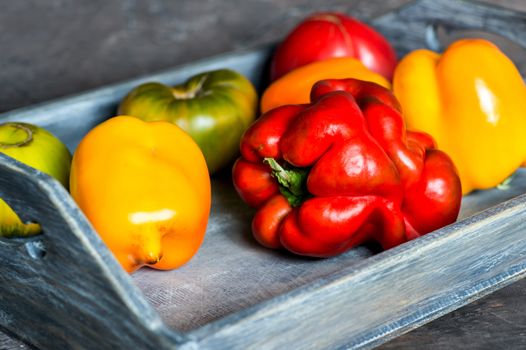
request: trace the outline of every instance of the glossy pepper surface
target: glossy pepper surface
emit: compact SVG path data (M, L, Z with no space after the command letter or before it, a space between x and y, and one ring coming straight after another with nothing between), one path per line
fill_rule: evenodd
M391 80L397 61L396 52L387 40L373 28L354 18L338 12L323 12L313 14L305 19L292 30L278 47L272 59L271 66L271 80L276 80L291 71L309 63L337 57L353 57L361 61L366 67L390 80Z
M273 248L283 247L297 254L319 257L334 256L366 241L376 241L387 249L456 221L460 205L461 195L460 181L450 157L435 148L434 141L428 134L406 131L397 101L389 90L373 83L352 79L320 81L312 88L311 104L282 106L268 112L259 118L244 134L240 145L242 157L237 160L233 169L234 184L241 197L250 205L258 208L252 223L253 234L262 245Z
M418 129L429 133L436 139L438 147L450 155L458 169L464 194L476 189L486 189L496 186L512 174L526 159L526 139L523 134L526 129L526 87L516 67L494 44L482 39L467 39L455 42L442 55L428 50L417 50L404 57L395 71L394 83L394 92L402 105L408 128Z
M204 237L211 203L211 193L209 175L204 158L199 148L189 135L177 126L167 122L144 122L134 117L118 116L110 119L91 130L82 140L73 156L70 184L71 194L95 229L123 267L130 272L144 265L159 269L174 269L187 262L197 251Z
M262 113L283 105L292 104L302 104L310 102L310 93L314 84L318 81L329 79L340 79L351 78L374 82L390 89L391 85L383 76L368 69L362 62L355 58L349 57L333 58L304 65L292 71L270 84L263 94L261 98L260 108Z

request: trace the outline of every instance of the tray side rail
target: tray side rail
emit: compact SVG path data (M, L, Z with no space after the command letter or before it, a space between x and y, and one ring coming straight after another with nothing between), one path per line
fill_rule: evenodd
M301 288L207 325L189 334L190 338L203 349L281 349L293 344L295 348L307 349L338 348L360 349L374 347L524 277L526 273L526 195L522 195L464 220L370 258L355 266L342 270L338 273Z
M117 348L168 349L184 341L183 336L167 329L157 314L145 300L141 293L117 262L63 187L58 181L5 155L0 153L0 196L19 214L23 222L38 222L42 228L42 234L27 238L0 238L0 326L31 344L43 349L50 348L91 348L104 349Z

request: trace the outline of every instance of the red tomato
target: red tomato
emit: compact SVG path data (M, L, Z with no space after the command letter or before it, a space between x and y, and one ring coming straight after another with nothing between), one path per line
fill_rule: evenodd
M278 48L271 64L271 80L275 80L294 69L309 63L335 57L354 57L363 62L365 66L391 80L394 69L397 63L396 52L387 40L383 36L367 25L353 18L340 13L317 13L307 18L291 31Z

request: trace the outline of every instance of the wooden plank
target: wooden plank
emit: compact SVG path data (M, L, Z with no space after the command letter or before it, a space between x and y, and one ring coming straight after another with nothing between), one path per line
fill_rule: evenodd
M4 329L0 329L1 333L0 334L0 349L5 350L29 350L30 346L23 343L22 341L18 340L14 334L8 332Z
M416 348L420 350L459 349L526 349L526 325L525 321L526 309L526 278L516 282L462 308L447 314L432 322L394 339L380 346L378 350L410 349Z

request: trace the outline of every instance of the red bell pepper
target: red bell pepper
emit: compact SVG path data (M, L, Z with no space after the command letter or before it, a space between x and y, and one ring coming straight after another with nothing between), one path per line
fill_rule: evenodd
M312 62L338 57L353 57L358 59L369 69L391 80L397 61L396 52L387 39L373 28L353 17L338 12L323 12L314 14L306 18L293 29L278 47L272 59L270 67L271 81L276 80L292 70Z
M241 141L241 156L233 167L233 180L236 189L244 201L258 209L252 223L253 234L262 245L273 248L283 247L297 254L318 257L334 256L366 241L378 241L385 250L454 222L460 209L461 187L455 166L446 154L436 149L434 141L428 134L406 131L398 102L390 91L376 84L353 79L321 81L314 85L311 94L311 104L282 106L265 113L245 133Z

